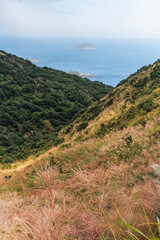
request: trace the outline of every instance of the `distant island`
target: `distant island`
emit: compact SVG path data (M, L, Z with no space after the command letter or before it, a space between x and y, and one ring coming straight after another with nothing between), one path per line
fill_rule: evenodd
M84 50L96 50L96 47L92 44L85 43L85 44L78 45L73 48L73 49Z
M70 71L66 73L70 74L74 74L84 78L92 77L93 78L102 78L102 76L100 76L89 74L85 74L78 72L74 72Z
M40 61L41 60L30 59L28 60L34 63L39 63Z

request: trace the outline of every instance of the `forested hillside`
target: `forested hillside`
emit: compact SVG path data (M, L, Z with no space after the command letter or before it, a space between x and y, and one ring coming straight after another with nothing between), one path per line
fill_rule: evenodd
M57 132L71 120L74 115L87 107L105 95L114 88L107 86L99 82L92 82L86 78L84 79L76 75L71 75L64 72L45 67L43 68L38 67L29 61L1 51L0 54L0 162L11 162L17 159L24 158L40 149L46 149L51 146L63 142L63 138L58 138Z

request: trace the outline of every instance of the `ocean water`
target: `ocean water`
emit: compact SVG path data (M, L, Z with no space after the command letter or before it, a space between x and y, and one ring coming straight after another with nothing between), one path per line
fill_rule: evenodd
M91 77L90 79L94 81L100 81L106 84L110 85L115 86L122 80L126 78L133 73L143 66L150 64L160 58L160 40L153 40L113 39L29 39L5 37L0 37L0 49L5 51L27 59L39 60L41 62L35 63L38 66L45 66L65 71L77 71L86 74L96 75L98 77ZM83 43L90 43L95 44L96 50L74 50L73 47Z

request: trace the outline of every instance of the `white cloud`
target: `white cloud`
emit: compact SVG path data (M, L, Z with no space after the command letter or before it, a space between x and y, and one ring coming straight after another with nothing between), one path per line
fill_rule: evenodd
M160 4L160 0L135 0L133 1L123 0L52 0L0 0L0 7L1 11L0 18L0 28L1 34L7 34L27 36L82 36L127 37L160 37L160 19L159 14Z

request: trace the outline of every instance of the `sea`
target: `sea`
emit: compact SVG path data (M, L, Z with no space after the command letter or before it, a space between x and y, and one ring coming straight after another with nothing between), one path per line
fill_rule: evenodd
M0 49L26 59L38 60L34 64L41 67L45 66L60 70L67 71L78 72L91 75L90 80L103 82L108 85L116 86L120 81L126 78L143 66L151 64L160 58L160 39L91 39L84 38L82 39L78 38L70 39L61 38L61 39L56 38L50 39L43 38L39 39L32 38L4 37L0 36ZM76 46L84 43L93 44L96 48L96 50L78 50L73 48Z

